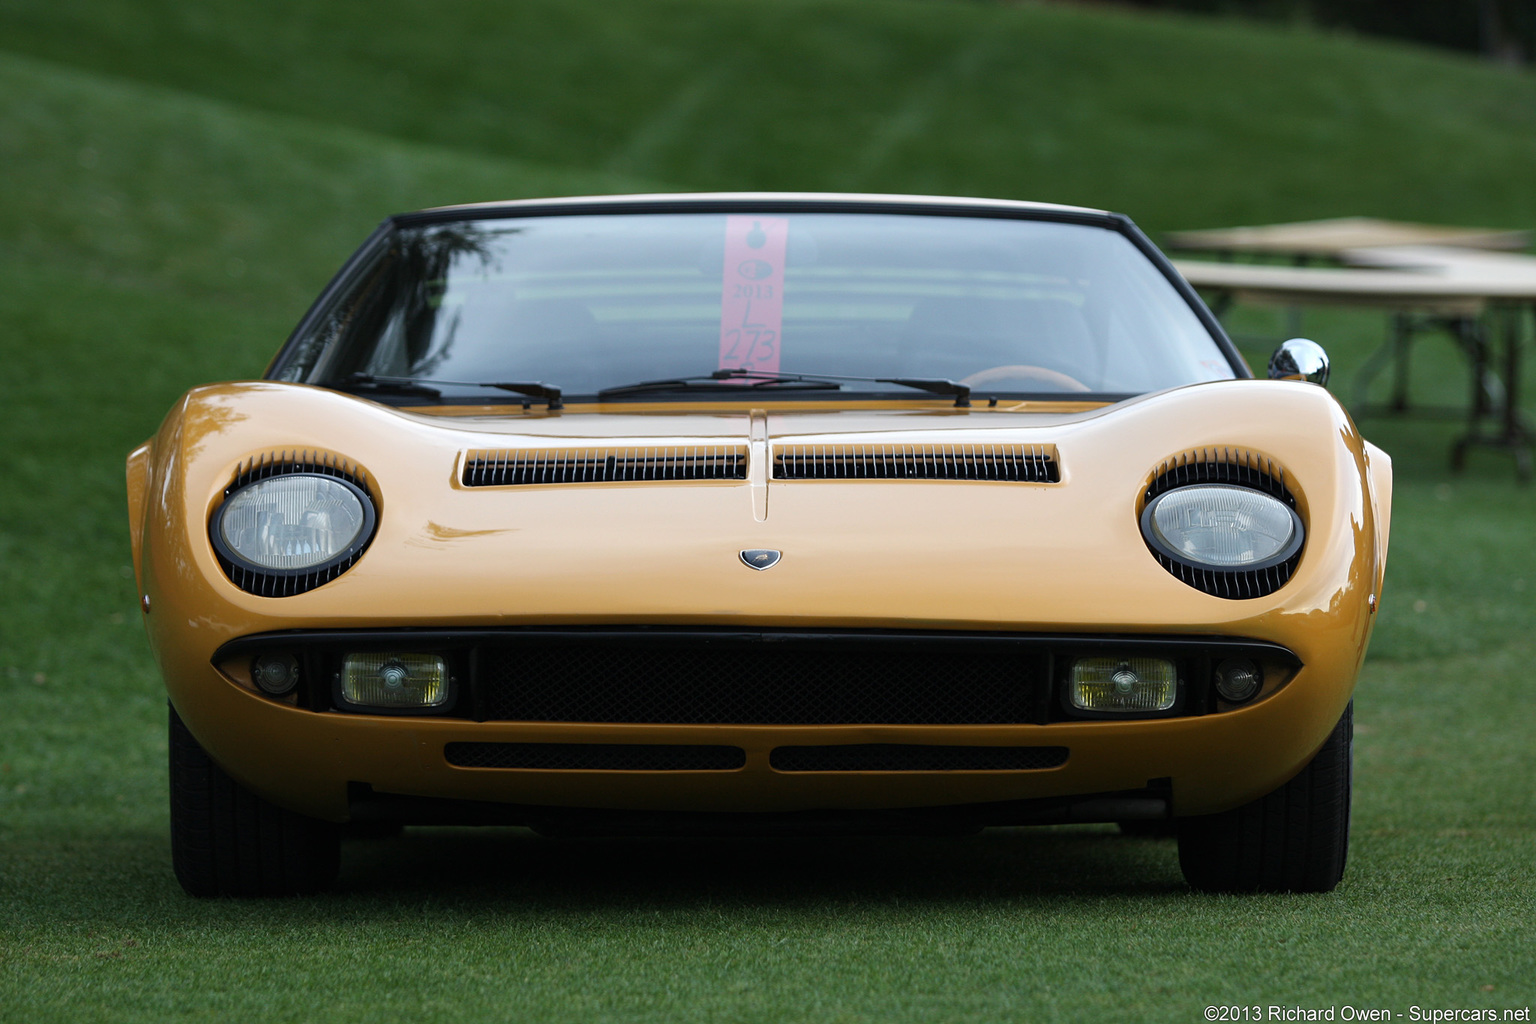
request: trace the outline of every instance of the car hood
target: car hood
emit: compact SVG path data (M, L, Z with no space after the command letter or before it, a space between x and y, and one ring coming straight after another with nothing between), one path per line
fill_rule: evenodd
M139 483L135 553L142 585L189 622L206 622L215 639L280 628L625 624L1124 632L1235 633L1284 643L1304 620L1320 643L1340 641L1369 627L1352 609L1379 586L1385 531L1369 489L1370 450L1338 403L1320 388L1285 382L1235 381L1189 386L1103 407L1037 406L971 411L937 407L659 406L636 411L498 415L466 410L407 411L321 389L266 381L194 389L130 464L130 497ZM1212 451L1270 460L1282 468L1308 530L1305 552L1293 580L1268 597L1231 601L1195 591L1162 570L1142 540L1137 518L1144 490L1167 460ZM379 507L378 533L361 560L341 577L305 594L259 598L229 584L210 547L207 523L233 478L253 457L300 458L302 452L339 457L363 476ZM1054 479L931 479L863 474L841 479L782 479L773 460L794 450L982 460L1024 456L1054 461ZM736 478L588 479L568 469L572 459L649 458L657 452L738 452L746 463ZM465 483L473 460L529 458L565 459L566 470L537 482ZM773 569L755 572L742 563L742 550L780 551Z

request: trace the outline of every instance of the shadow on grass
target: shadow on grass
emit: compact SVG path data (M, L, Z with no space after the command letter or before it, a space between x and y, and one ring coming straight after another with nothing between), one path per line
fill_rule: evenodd
M431 904L433 916L473 918L483 913L580 914L605 911L802 910L834 905L842 912L902 905L937 908L981 901L1068 907L1101 898L1155 898L1185 893L1173 842L1123 837L1110 825L1044 829L998 829L967 837L656 838L549 839L515 828L414 829L394 838L345 842L340 877L334 891L314 898L271 900L199 900L183 895L171 872L168 837L150 829L32 840L5 849L0 919L17 928L76 928L94 921L223 924L254 918L293 924L328 919L337 912L382 922Z
M508 901L548 908L646 904L685 905L726 903L771 906L824 902L879 903L893 899L939 903L957 900L1115 894L1155 895L1184 890L1173 843L1127 838L1108 825L1047 829L998 829L967 837L627 838L546 839L520 829L415 829L393 839L349 843L344 851L340 892L424 896L447 900Z

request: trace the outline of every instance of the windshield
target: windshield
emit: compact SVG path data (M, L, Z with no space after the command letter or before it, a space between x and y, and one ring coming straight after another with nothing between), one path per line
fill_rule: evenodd
M1233 367L1188 304L1136 246L1115 230L1089 225L984 217L810 212L768 215L728 213L632 213L469 220L400 228L354 286L288 348L277 377L339 387L361 376L435 381L448 400L476 398L473 382L543 381L562 389L568 401L616 387L624 397L654 400L671 386L626 392L628 384L674 378L680 395L695 380L720 370L746 370L762 376L802 374L838 376L840 390L934 397L890 386L889 378L952 379L978 394L1067 397L1134 394L1192 382L1234 377ZM777 379L771 388L800 398L825 396L828 389Z

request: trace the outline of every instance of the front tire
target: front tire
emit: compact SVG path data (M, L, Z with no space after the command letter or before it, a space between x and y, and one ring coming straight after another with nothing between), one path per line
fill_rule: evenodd
M179 883L192 896L277 896L315 893L330 886L339 868L339 829L331 823L319 821L279 808L241 787L209 758L172 707L169 711L170 808L173 867Z
M1352 701L1320 750L1298 775L1275 791L1248 804L1223 813L1179 820L1178 839L1180 865L1186 881L1197 890L1212 892L1329 892L1341 881L1347 858L1352 776Z

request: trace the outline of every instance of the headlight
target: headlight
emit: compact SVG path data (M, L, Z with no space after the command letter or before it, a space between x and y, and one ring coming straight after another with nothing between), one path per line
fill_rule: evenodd
M1257 570L1285 563L1299 551L1305 535L1300 517L1281 500L1252 488L1221 484L1202 484L1180 487L1162 493L1148 503L1141 517L1142 532L1156 552L1184 565L1216 571Z
M350 568L371 541L376 523L375 504L360 483L325 463L258 463L235 479L209 523L211 541L229 578L244 590L263 596L291 596L324 584Z
M305 474L292 474L261 480L233 494L219 510L214 533L236 558L260 569L312 571L350 553L371 525L371 503L356 486L335 478Z

